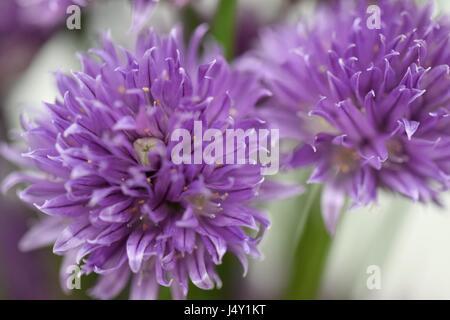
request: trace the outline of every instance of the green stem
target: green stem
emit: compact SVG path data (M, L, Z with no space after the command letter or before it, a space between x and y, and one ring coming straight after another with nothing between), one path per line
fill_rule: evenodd
M222 46L224 50L225 55L228 60L232 59L234 55L236 24L236 18L237 0L220 0L218 5L211 31L212 34L215 38Z
M292 266L292 275L288 286L287 299L314 299L318 298L321 281L327 258L331 242L330 236L325 228L321 213L320 200L320 187L316 186L312 186L305 197L304 214L306 221L300 221L297 236L297 247L295 248Z

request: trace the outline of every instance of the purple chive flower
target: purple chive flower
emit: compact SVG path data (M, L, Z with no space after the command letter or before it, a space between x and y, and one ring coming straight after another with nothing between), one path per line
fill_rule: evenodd
M207 29L203 26L197 29L188 47L184 48L179 32L175 30L165 38L151 32L143 33L139 38L134 53L117 47L105 36L103 40L103 47L81 57L83 71L69 75L57 74L57 83L61 97L47 105L48 115L32 124L24 121L24 136L29 149L23 155L34 168L34 173L14 173L5 182L5 189L20 182L29 186L18 194L22 200L35 206L49 217L35 227L22 243L22 249L55 241L53 252L65 256L64 266L80 263L84 274L95 273L100 275L97 285L90 292L95 298L109 299L118 294L131 279L131 299L157 299L159 286L170 286L175 298L186 297L190 279L198 288L209 289L222 285L215 269L227 251L235 255L247 270L247 256L259 257L257 246L270 222L251 203L264 197L297 192L295 188L282 189L274 183L264 182L259 165L174 165L170 156L175 143L170 141L171 132L179 127L192 131L193 121L202 121L204 128L257 128L265 125L253 115L255 103L267 93L252 74L233 70L219 54L201 64L197 56L200 42Z
M335 1L331 6L324 5L316 11L312 25L301 23L296 26L283 26L266 31L262 36L257 60L251 59L264 73L263 77L273 94L264 112L281 131L281 135L302 142L291 158L291 166L313 166L314 170L308 182L324 184L322 206L325 224L333 232L346 197L350 198L354 206L367 204L376 200L378 189L385 189L422 202L438 202L438 194L448 188L450 175L450 77L449 73L450 55L449 33L450 25L448 16L433 19L431 6L419 6L413 1ZM368 6L376 4L380 10L380 29L368 28L376 25L373 8L366 13Z

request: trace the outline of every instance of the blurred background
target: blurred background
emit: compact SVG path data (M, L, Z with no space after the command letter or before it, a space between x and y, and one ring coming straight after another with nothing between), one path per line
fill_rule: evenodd
M315 199L320 190L311 187L306 194L298 198L269 204L266 209L272 220L272 226L262 244L262 250L265 256L264 261L253 261L247 276L242 281L242 271L236 261L227 258L219 270L225 280L223 289L209 292L191 291L189 298L210 299L225 298L282 299L450 299L450 255L447 250L450 239L450 217L445 209L419 205L391 195L382 195L376 206L346 212L332 240L323 229ZM34 115L42 109L41 101L52 101L56 94L52 71L60 70L69 71L79 69L76 53L95 46L98 33L110 29L114 39L125 46L133 46L129 31L131 13L130 3L125 0L96 0L83 12L81 30L68 30L58 22L51 26L33 25L31 29L16 27L13 33L0 25L0 70L2 74L0 82L0 136L4 141L13 138L19 127L19 116L23 114ZM21 253L17 247L18 241L38 215L20 204L13 193L0 199L0 299L86 299L85 291L94 279L82 279L82 289L68 296L62 293L58 280L60 259L52 254L50 247L30 253ZM311 15L315 1L273 0L238 0L238 12L235 23L237 34L235 52L239 54L250 48L257 35L259 27L276 23L282 20L294 21ZM163 32L180 23L193 27L200 21L214 20L218 0L193 0L192 5L176 8L165 0L161 1L149 20L150 25ZM436 15L450 10L450 1L436 1ZM13 168L1 159L0 166L0 179ZM297 181L304 179L304 173L296 173L283 178ZM0 19L7 9L0 4ZM162 292L162 299L169 295ZM450 205L450 194L446 202Z

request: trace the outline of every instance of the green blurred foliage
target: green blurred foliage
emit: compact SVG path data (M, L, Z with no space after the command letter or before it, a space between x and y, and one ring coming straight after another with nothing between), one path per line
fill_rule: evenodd
M233 59L234 53L235 40L236 32L236 18L237 0L220 0L214 19L213 18L211 33L215 38L222 46L224 50L225 57L229 60Z

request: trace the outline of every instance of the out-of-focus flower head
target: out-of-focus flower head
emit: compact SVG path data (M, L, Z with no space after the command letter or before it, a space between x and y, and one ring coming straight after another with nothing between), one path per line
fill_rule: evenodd
M91 0L14 0L19 10L19 24L26 26L33 26L41 28L52 28L63 22L66 16L68 8L72 5L77 5L84 8Z
M421 202L438 201L438 193L448 188L450 176L450 77L449 73L450 55L449 35L450 31L450 17L432 18L432 6L421 6L412 1L384 1L335 1L330 5L325 4L317 10L311 24L301 23L295 26L283 26L263 32L256 65L273 94L264 113L281 129L282 135L302 142L291 159L291 166L314 166L309 182L324 184L322 203L324 219L328 228L333 231L347 196L355 206L368 204L377 199L377 190L383 188Z
M88 2L84 0L2 0L0 3L0 69L3 75L2 80L0 80L0 95L4 93L5 89L16 75L26 67L43 43L51 36L58 26L62 24L66 16L67 7L73 4L84 5Z
M49 282L51 272L46 264L46 256L41 252L21 252L17 245L27 228L27 216L28 212L23 205L1 197L0 204L2 208L0 216L0 256L2 263L2 267L0 271L0 280L2 284L0 291L3 297L10 299L47 299L52 298L51 291L56 287Z
M103 47L81 57L83 70L70 76L57 74L57 83L61 96L55 103L47 104L49 115L33 123L24 122L25 138L29 149L24 155L35 170L33 174L15 173L4 182L6 188L17 183L30 185L19 193L22 200L32 204L49 216L26 236L21 245L23 249L54 241L54 252L65 256L65 266L80 263L84 274L95 273L100 275L98 283L91 292L94 297L108 299L119 293L131 279L131 297L135 299L157 298L159 286L171 286L175 298L186 296L190 279L198 288L207 289L222 285L215 269L226 252L234 254L247 270L247 255L259 257L257 246L269 222L252 204L255 200L281 193L294 194L298 189L286 188L264 181L259 165L204 164L200 165L175 165L171 159L171 151L176 143L169 140L173 130L180 128L192 131L194 121L201 121L204 128L233 129L257 128L266 125L253 115L256 101L267 94L252 74L233 70L219 54L201 63L198 58L199 45L207 28L200 26L186 49L182 43L179 31L175 30L168 36L162 38L153 32L142 33L133 53L114 45L106 35L103 39Z
M52 268L48 268L46 257L42 252L23 252L18 248L18 244L28 227L29 223L28 218L31 210L22 204L8 197L0 195L0 259L2 263L0 270L0 297L10 299L47 299L52 298L51 291L56 287L48 281L52 272ZM10 170L9 164L4 159L0 159L0 179L3 179ZM5 128L0 127L0 138L3 139L4 132Z

